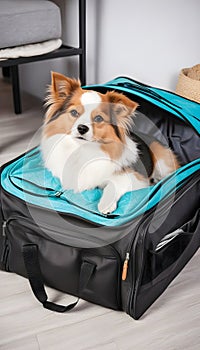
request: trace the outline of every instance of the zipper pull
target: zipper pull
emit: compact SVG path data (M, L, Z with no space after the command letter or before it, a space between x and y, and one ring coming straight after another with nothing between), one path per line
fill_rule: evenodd
M5 229L6 231L7 221L3 221L2 230L2 236L6 237L4 236L6 236Z
M55 194L56 197L60 197L63 193L63 191L57 191Z
M127 277L128 267L129 259L130 257L128 251L126 254L126 257L124 261L122 273L122 280L125 281Z

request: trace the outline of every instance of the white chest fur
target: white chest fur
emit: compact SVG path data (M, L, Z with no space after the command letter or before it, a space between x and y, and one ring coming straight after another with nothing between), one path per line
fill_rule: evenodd
M61 135L56 135L42 141L42 152L46 167L51 171L53 175L59 178L64 189L72 189L76 192L80 192L88 189L92 189L96 187L103 187L115 171L119 170L119 165L117 162L113 161L101 150L100 145L96 143L73 139L70 135L60 134Z

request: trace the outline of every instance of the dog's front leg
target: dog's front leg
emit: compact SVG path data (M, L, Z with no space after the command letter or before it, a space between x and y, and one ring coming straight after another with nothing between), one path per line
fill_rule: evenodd
M98 210L103 214L107 214L112 212L116 209L117 205L118 198L116 188L115 183L109 181L105 187L103 191L103 194L98 205Z
M127 192L146 187L149 185L148 179L143 178L143 177L138 174L131 172L132 173L127 173L117 174L113 175L111 179L107 182L105 188L104 186L103 194L98 205L98 209L101 213L105 214L112 213L117 207L117 203L120 198Z

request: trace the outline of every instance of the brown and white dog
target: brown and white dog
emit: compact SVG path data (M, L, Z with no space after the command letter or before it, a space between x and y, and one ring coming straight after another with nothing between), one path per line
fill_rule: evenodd
M138 170L136 165L140 156L138 145L130 136L130 131L138 104L120 93L109 91L105 95L95 91L82 89L78 80L68 78L58 73L52 73L52 81L46 103L48 107L45 119L41 147L45 166L51 171L53 175L59 178L64 190L71 189L78 192L98 187L103 189L103 193L98 205L99 211L104 214L112 213L116 208L118 200L127 192L149 186L151 178L159 180L177 169L179 165L173 152L156 141L152 142L149 147L152 159L153 169L151 176L145 175Z

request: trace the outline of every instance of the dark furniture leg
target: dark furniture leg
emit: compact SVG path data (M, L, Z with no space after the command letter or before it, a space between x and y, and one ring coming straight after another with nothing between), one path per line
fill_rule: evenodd
M13 98L14 106L14 110L16 114L20 114L22 112L21 103L20 93L19 78L18 65L15 65L10 67L11 78L12 80Z
M10 77L10 68L8 67L2 67L2 71L3 77L8 78Z
M82 54L80 54L79 59L79 74L82 86L86 84L86 0L79 0L79 46L82 50Z

